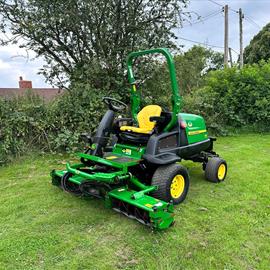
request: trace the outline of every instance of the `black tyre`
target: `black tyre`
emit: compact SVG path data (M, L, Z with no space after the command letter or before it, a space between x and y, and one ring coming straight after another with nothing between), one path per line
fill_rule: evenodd
M72 174L68 172L67 172L62 176L61 181L61 188L65 191L71 193L76 196L82 196L82 193L78 185L70 181L69 180L70 177L72 177Z
M183 166L179 164L169 164L171 165L160 166L155 172L152 178L151 184L158 186L158 190L152 192L152 196L156 198L167 202L172 201L174 205L181 203L186 197L188 192L189 186L189 175L187 169Z
M224 181L226 177L227 173L227 165L226 161L218 157L214 157L214 158L209 159L206 165L205 172L205 178L209 181L214 183L218 183Z

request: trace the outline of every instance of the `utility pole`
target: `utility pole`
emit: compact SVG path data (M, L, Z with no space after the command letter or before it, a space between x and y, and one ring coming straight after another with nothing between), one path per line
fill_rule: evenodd
M224 10L224 19L225 17L224 26L224 67L228 67L228 5L225 5Z
M244 16L242 12L242 10L240 7L239 12L239 20L240 36L240 61L239 59L240 68L244 67L243 66L243 20Z
M230 59L231 67L233 67L232 52L232 50L229 46L229 53Z

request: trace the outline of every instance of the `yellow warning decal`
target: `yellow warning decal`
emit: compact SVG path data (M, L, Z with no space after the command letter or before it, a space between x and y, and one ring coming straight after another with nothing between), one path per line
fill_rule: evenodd
M145 207L151 208L154 206L148 203L144 205L147 206Z
M117 156L109 156L105 158L108 159L109 159L109 160L117 158Z
M207 132L206 130L195 130L197 131L192 131L188 132L188 135L195 135Z
M136 92L136 85L134 83L132 87L134 92Z

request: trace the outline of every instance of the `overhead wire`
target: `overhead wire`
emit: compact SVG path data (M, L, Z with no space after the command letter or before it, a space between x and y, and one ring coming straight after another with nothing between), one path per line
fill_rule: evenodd
M205 42L201 42L189 39L182 37L177 37L180 39L194 43L206 46L206 47L210 47L224 49L224 47L216 45L209 44Z
M261 29L263 27L261 26L250 16L245 13L245 17L248 22ZM210 2L219 6L223 7L225 6L213 0L207 0ZM229 10L230 10L236 13L239 13L239 11L234 9L230 7L229 6Z
M247 21L253 25L259 28L260 29L263 27L261 26L254 21L251 17L245 14L244 20L245 18L246 20Z
M213 0L208 0L208 1L213 3L221 7L222 7L222 9L208 14L202 17L195 21L193 21L188 24L184 24L181 28L183 28L187 26L191 26L195 24L202 23L208 20L209 19L214 17L223 12L224 12L224 6L221 4ZM201 45L207 47L213 48L224 49L224 47L207 43L208 42L202 42L190 39L184 37L178 36L178 39L184 40L189 42ZM232 48L231 49L232 51L238 55L240 54L237 51ZM229 9L236 13L240 13L238 11L233 9L229 7Z
M234 9L230 7L228 7L229 9L230 10L236 13L239 13L239 11Z
M207 43L208 42L203 42L197 41L182 37L178 37L178 39L184 40L189 42L205 46L205 47L209 47L214 48L224 49L224 47L222 46L215 45ZM234 49L230 47L232 51L238 55L240 54Z
M219 6L224 7L224 5L212 0L207 0L210 2ZM228 7L230 10L236 13L238 13L238 11L230 7Z
M186 26L190 26L200 23L202 23L216 16L222 12L222 10L218 10L203 17L199 18L196 20L182 25L181 28L188 27Z
M239 55L239 52L238 52L232 48L230 46L230 49L238 55Z
M212 0L208 0L208 1L213 3L219 6L223 7L223 5L217 2Z

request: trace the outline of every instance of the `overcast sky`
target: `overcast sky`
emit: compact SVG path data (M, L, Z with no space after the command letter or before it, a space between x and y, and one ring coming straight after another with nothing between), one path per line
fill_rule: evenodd
M191 0L188 10L201 16L201 20L197 20L197 16L193 14L192 25L185 23L183 28L176 30L176 35L182 38L208 45L220 47L224 47L224 17L222 11L222 6L228 4L230 8L229 13L229 46L238 53L239 51L239 30L238 13L237 12L241 7L245 16L244 22L244 46L248 45L252 37L266 24L270 21L270 0L195 0ZM28 58L26 51L15 46L0 47L0 87L18 87L18 77L22 75L25 79L32 80L34 87L47 87L45 80L42 75L37 75L38 70L41 68L43 63L41 59L27 60L29 58L34 58L35 54L28 51ZM183 50L186 50L196 43L178 38L178 43L185 46ZM217 51L222 51L222 48L212 47ZM237 54L233 51L233 57L237 59Z

